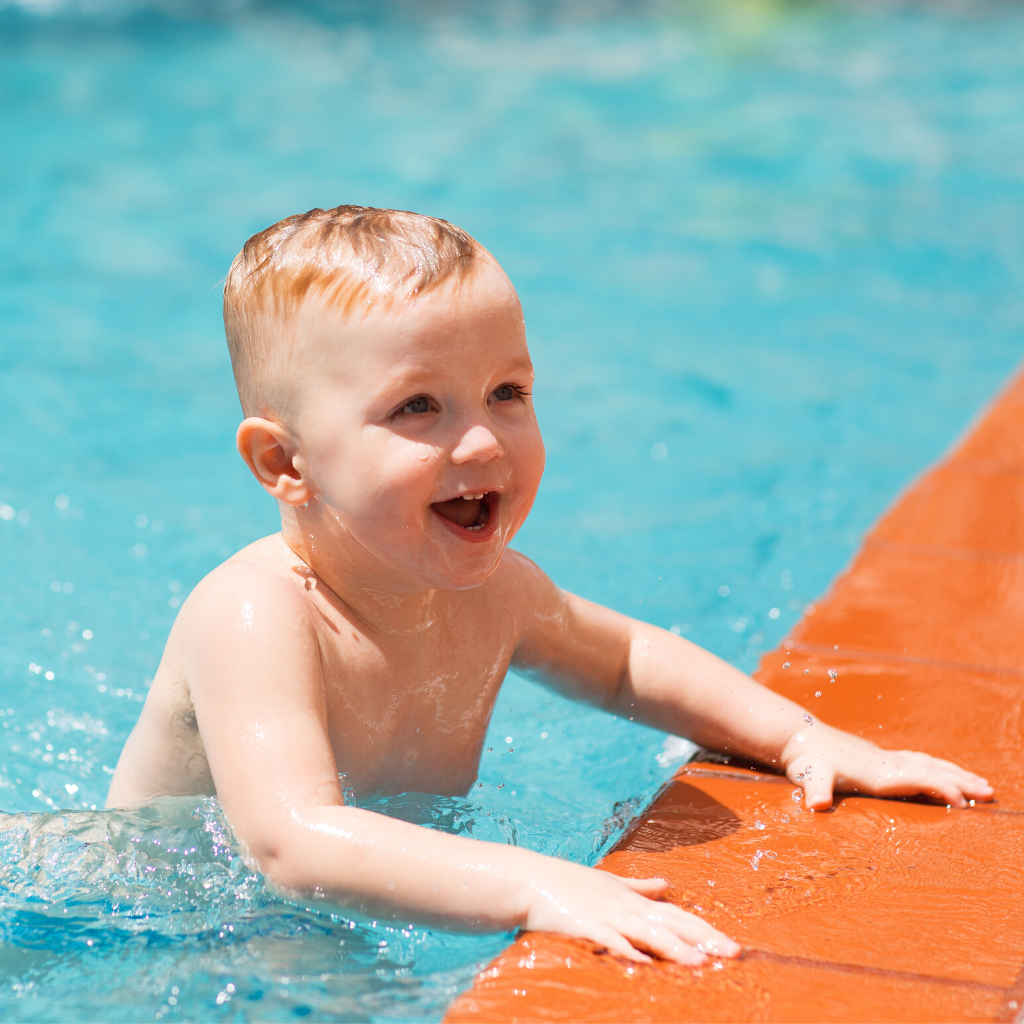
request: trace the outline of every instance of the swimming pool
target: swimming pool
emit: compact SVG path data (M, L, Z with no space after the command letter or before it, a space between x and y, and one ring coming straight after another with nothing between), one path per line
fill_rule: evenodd
M770 3L417 5L78 2L9 4L0 11L1 398L6 415L0 469L0 704L0 807L15 814L0 825L0 1015L11 1020L434 1019L506 938L468 938L354 920L276 899L239 859L215 803L176 803L128 817L95 814L181 599L222 558L275 526L273 510L232 450L238 413L219 321L219 281L246 235L289 212L341 202L407 207L445 216L471 231L504 262L522 295L539 375L536 396L550 462L537 506L518 543L565 587L685 634L750 670L845 562L871 520L958 432L1022 356L1024 253L1024 14L1007 4L965 9ZM385 809L413 820L592 861L672 768L664 736L573 707L512 677L497 709L480 780L467 801L396 797Z

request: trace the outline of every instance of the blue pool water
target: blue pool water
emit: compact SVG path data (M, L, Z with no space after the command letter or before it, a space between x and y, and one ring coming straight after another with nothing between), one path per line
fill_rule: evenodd
M289 213L344 202L411 208L444 216L469 229L500 258L521 291L539 375L536 393L550 467L520 545L563 586L691 637L750 671L850 557L861 534L907 481L948 446L1024 354L1024 11L1008 4L894 6L731 0L679 3L266 3L105 0L0 2L0 406L0 809L0 981L0 1017L6 1020L434 1020L508 936L468 938L335 916L276 898L239 858L215 801L177 801L127 816L97 812L181 599L222 558L275 527L274 510L232 451L238 409L220 329L220 282L235 251L250 233ZM510 677L496 713L478 788L467 801L401 796L381 809L414 821L593 861L671 770L662 735L577 708Z

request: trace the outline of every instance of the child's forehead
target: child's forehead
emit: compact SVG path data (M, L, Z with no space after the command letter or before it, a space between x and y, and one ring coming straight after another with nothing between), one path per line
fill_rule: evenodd
M308 297L300 314L299 334L307 337L318 354L334 361L414 365L440 357L474 354L502 360L519 349L529 363L522 311L516 291L496 264L482 267L469 278L448 282L422 296L413 296L400 303L382 305L355 316L341 312L315 296Z

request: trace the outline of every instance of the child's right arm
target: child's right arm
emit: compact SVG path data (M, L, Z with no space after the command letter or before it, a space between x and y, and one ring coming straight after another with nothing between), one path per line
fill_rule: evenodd
M344 805L330 741L318 641L301 594L285 579L255 567L235 566L195 592L183 612L197 623L192 701L218 796L231 824L265 874L282 887L325 896L369 915L409 920L465 931L546 930L586 938L627 960L646 961L645 952L686 964L701 963L704 949L713 955L735 955L740 947L700 919L656 898L668 888L664 881L627 879L518 848L452 836Z

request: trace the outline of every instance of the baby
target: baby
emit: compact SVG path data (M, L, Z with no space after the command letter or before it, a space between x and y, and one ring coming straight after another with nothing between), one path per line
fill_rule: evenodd
M443 834L345 804L338 774L343 770L359 798L410 791L465 795L476 779L483 740L499 688L510 665L571 698L778 768L802 786L808 808L829 808L834 788L886 796L925 794L957 807L992 794L984 778L921 753L887 751L819 722L809 729L804 710L686 640L558 589L535 564L507 547L531 509L544 468L544 450L531 399L533 371L517 292L493 257L465 232L440 219L402 212L345 206L290 217L251 238L231 266L223 298L226 333L245 418L237 431L237 448L261 486L278 501L283 528L226 560L198 585L178 614L141 716L119 760L107 805L139 805L162 795L216 794L238 836L267 877L286 889L318 894L362 912L461 930L540 929L580 937L630 961L653 955L686 964L738 953L739 946L705 922L661 900L666 881L627 879L522 849Z

